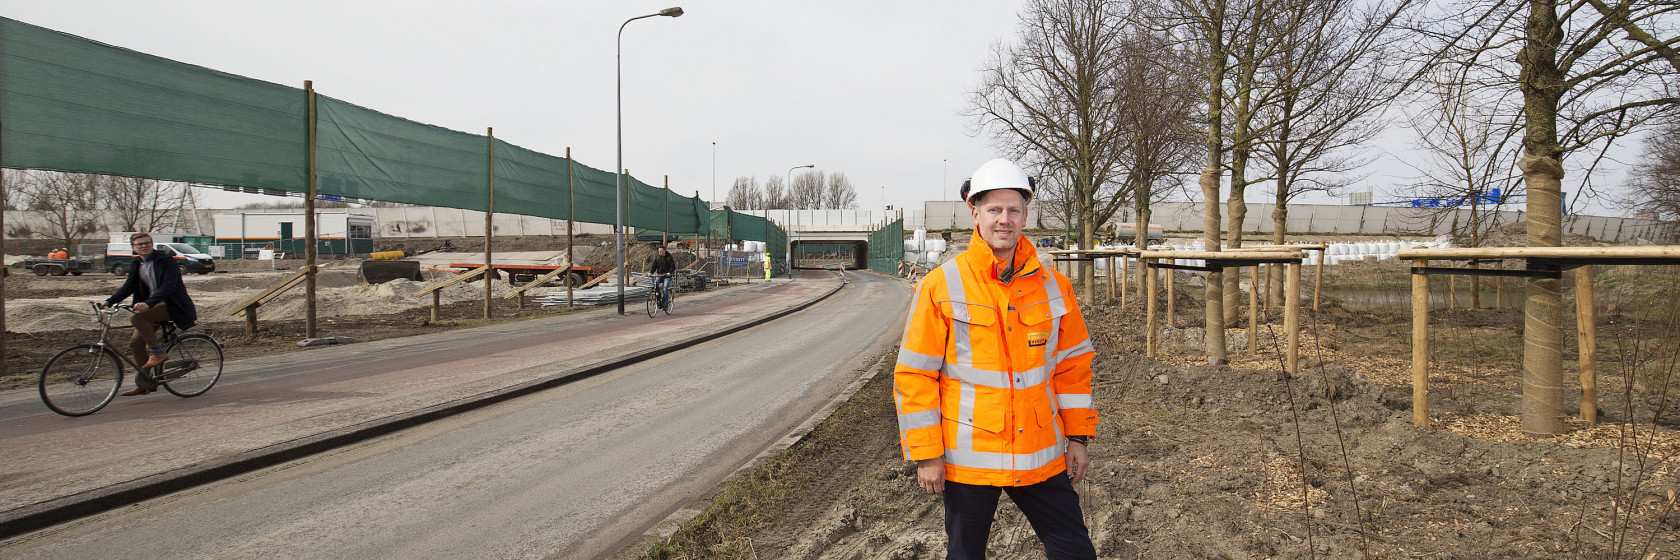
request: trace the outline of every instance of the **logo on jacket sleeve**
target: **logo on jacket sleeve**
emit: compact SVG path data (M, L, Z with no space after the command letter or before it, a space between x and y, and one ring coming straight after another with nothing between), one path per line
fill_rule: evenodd
M1032 332L1027 335L1028 347L1036 347L1043 346L1047 343L1049 336L1049 332Z

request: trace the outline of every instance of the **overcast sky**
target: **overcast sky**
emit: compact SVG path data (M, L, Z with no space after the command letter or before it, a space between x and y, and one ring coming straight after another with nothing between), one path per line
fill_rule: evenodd
M310 79L319 93L408 119L480 135L493 126L498 139L558 156L569 146L580 163L611 170L615 157L614 36L624 20L679 4L686 13L678 18L653 17L629 24L623 35L624 166L640 179L657 186L666 174L674 191L720 201L737 175L785 176L790 167L814 163L820 171L846 173L858 191L860 209L879 209L885 204L920 209L924 200L953 200L955 185L996 152L984 137L971 136L972 120L963 115L967 98L995 44L1013 38L1020 0L835 1L703 0L622 1L300 0L257 2L190 0L0 0L6 17L158 56L298 88ZM1388 158L1369 169L1379 194L1407 169ZM262 198L216 192L209 202L220 207ZM1389 135L1385 148L1403 152L1404 136ZM1248 200L1262 203L1269 195L1251 188Z

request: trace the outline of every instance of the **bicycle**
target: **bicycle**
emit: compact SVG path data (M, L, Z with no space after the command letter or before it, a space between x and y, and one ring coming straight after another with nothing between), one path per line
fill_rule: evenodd
M172 322L162 323L161 342L171 357L163 364L153 367L150 373L106 341L114 314L120 309L132 312L131 306L125 304L103 308L95 301L93 307L101 327L98 342L79 344L56 353L42 369L39 380L39 392L44 403L54 412L71 417L92 414L110 403L117 394L124 376L123 363L134 368L137 375L147 375L172 394L185 398L204 394L218 381L223 369L223 345L208 334L194 332L181 335Z
M646 312L649 317L654 317L661 308L667 315L671 315L674 303L670 287L670 275L655 275L653 294L646 301Z

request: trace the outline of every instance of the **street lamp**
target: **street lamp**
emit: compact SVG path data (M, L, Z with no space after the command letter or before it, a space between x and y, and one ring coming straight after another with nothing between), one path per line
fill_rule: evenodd
M616 67L617 97L616 101L617 123L617 164L615 168L615 239L616 249L618 314L623 315L625 310L624 289L626 281L624 231L627 219L625 212L625 188L623 175L622 142L622 33L628 23L640 19L657 16L678 17L684 14L680 7L671 7L652 14L634 17L622 23L617 35L616 54Z
M941 189L942 193L942 197L948 199L948 191L944 190L949 186L948 177L948 159L942 159L944 170L942 176L942 184Z
M791 181L791 172L796 169L805 168L814 168L814 164L809 164L791 167L787 173L787 180L786 187L790 195L790 200L793 200L793 187ZM788 241L787 256L788 277L792 280L793 276L792 241ZM797 213L793 217L797 219Z

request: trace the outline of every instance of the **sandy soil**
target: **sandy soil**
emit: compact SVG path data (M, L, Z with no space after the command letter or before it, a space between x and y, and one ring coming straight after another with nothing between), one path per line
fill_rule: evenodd
M360 284L356 273L362 259L326 257L320 260L317 297L318 336L346 336L366 341L483 324L483 283L460 283L442 290L439 321L431 321L431 297L416 297L412 294L429 283L451 277L450 273L423 269L424 281L398 280L378 285ZM39 277L14 271L5 283L6 368L0 379L0 388L29 385L46 361L60 349L97 338L98 330L88 302L102 300L120 287L123 278L105 273ZM304 303L302 286L294 288L259 309L259 328L255 337L244 335L243 317L229 314L234 308L292 274L304 264L301 259L266 261L232 259L218 261L219 273L186 276L183 280L197 307L201 327L223 339L230 359L302 350L296 344L304 335ZM421 253L410 258L441 269L449 262L482 260L482 239L426 240L410 248L399 243L381 248ZM542 237L499 239L495 248L501 263L516 255L538 260L564 255L564 240ZM505 279L492 283L495 318L506 319L563 312L527 302L522 309L515 301L500 298L513 288ZM613 261L612 238L579 236L574 250L580 265L611 268ZM644 243L629 246L626 262L652 261L653 246ZM694 262L688 251L674 251L680 267ZM564 288L556 286L528 291L533 296ZM631 264L631 271L646 270L646 265ZM19 255L7 255L8 262L23 259Z

